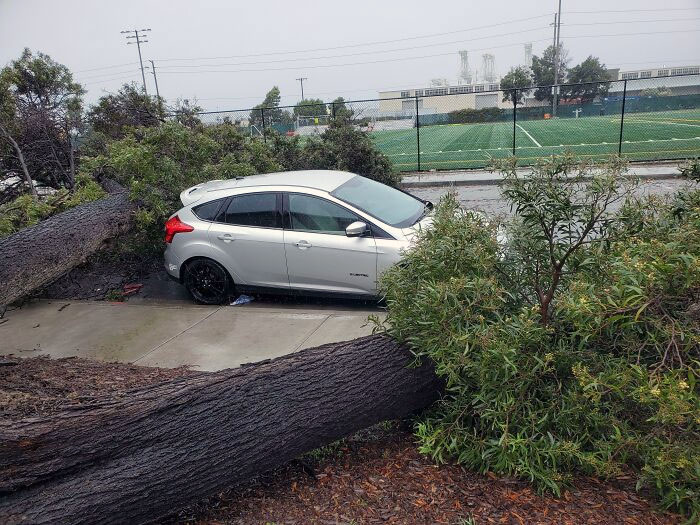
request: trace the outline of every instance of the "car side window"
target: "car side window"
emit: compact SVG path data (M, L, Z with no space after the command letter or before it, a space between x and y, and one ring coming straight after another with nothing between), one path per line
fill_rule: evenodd
M193 213L200 219L208 221L215 221L220 207L225 199L218 199L198 205L192 208Z
M240 195L231 197L229 204L223 212L219 214L219 222L224 222L228 224L243 226L251 226L267 228L276 228L280 227L279 214L277 208L277 193L252 193L250 194Z
M345 235L345 229L351 223L359 220L358 216L341 206L321 198L302 194L289 194L289 211L292 230L341 235Z

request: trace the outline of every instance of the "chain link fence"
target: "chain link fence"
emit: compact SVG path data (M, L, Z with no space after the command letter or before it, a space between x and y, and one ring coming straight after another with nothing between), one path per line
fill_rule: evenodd
M488 166L492 159L514 155L521 165L531 164L541 158L570 151L581 157L599 161L616 153L632 161L676 160L700 156L700 74L642 78L508 90L498 89L498 85L466 85L402 92L402 96L329 103L200 113L203 123L231 122L247 135L265 140L269 129L304 140L321 135L335 118L348 119L357 128L367 132L375 144L392 162L398 171L416 171L482 168Z

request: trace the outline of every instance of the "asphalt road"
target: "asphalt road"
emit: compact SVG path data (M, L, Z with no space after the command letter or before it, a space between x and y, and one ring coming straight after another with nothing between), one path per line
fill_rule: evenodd
M421 188L406 188L409 192L421 198L437 203L441 196L451 191L456 191L459 202L466 208L479 210L489 214L506 214L510 212L508 203L503 199L499 185L485 184L483 185L427 187ZM675 192L682 186L689 183L681 179L672 178L659 180L647 180L642 182L635 192L639 195L659 194L666 194Z

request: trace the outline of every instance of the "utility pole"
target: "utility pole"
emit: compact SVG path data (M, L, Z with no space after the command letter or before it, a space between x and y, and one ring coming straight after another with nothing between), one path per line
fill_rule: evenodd
M154 77L156 92L158 98L160 101L160 97L158 85L156 73L156 68L153 60L148 60L151 64L152 73Z
M163 113L163 107L162 100L160 97L158 83L157 81L156 68L153 60L148 60L151 64L151 71L154 77L154 81L156 90L158 105L159 110Z
M126 38L128 40L127 44L136 44L137 46L141 71L142 75L143 86L145 94L148 95L142 58L140 45L149 41L144 39L145 37L141 33L145 33L151 31L150 27L149 29L133 30L125 30L120 32L123 34L129 34Z
M560 44L561 14L561 0L558 0L558 13L556 18L555 31L556 35L554 53L554 84L555 84L552 103L552 116L556 118L557 110L559 86L558 88L559 80Z
M302 102L304 99L303 81L307 80L309 79L305 77L300 77L302 78L297 78L296 80L300 81L301 89L301 98Z

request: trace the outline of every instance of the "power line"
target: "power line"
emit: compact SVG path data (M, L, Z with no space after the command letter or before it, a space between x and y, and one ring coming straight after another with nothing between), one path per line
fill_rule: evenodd
M311 57L291 58L267 61L244 62L216 64L176 65L168 66L161 66L161 69L190 68L222 67L231 66L259 65L264 64L286 63L291 62L343 58L357 56L387 53L420 49L431 47L437 47L446 45L461 44L474 41L485 40L506 36L544 30L548 26L518 31L473 38L465 40L459 40L415 46L376 51L367 51L336 55L328 55L317 57Z
M134 65L139 63L137 62L132 62L128 63L116 64L113 65L94 68L74 71L74 73L78 73L95 71L108 69L112 69L116 67L121 67L129 65Z
M150 27L149 29L133 30L125 30L120 32L123 34L127 34L126 39L128 40L126 44L131 44L135 43L137 45L140 67L142 76L144 93L148 95L142 58L140 45L149 41L144 39L139 33L139 31L143 33L151 31ZM132 40L129 39L136 39Z
M338 64L328 64L286 67L278 68L241 69L233 70L217 70L175 71L169 70L165 71L161 70L162 74L225 73L236 73L259 72L278 71L297 70L301 67L308 69L317 69L361 65L365 65L432 58L444 56L452 56L454 52L440 53L418 56L406 57ZM691 30L622 33L595 35L580 35L568 36L567 39L590 38L613 37L679 33L700 32L700 28ZM472 51L489 50L522 45L522 42L514 44L507 44L500 46L491 46L487 48L477 49ZM549 38L531 41L532 42L542 42L551 40Z
M82 83L81 81L81 85L85 85L83 86L98 84L109 82L117 80L123 80L134 79L134 77L137 73L138 72L134 72L133 74L126 76L121 76L110 78L103 79L90 82Z
M80 76L81 79L85 80L89 80L98 79L102 77L112 76L120 74L124 74L134 72L138 72L140 68L131 69L120 71L112 71L108 73L97 74L97 75Z
M396 39L343 45L321 48L281 51L241 55L235 55L212 57L199 57L159 59L160 62L175 61L218 60L220 59L239 58L251 58L265 56L284 55L322 51L326 51L359 47L363 47L413 40L429 38L484 29L552 16L549 14L544 14L525 18L515 19L493 24L472 27L458 30L407 37Z
M420 59L455 55L453 51L450 52L408 57L396 58L371 61L357 62L341 64L330 64L303 66L306 69L314 69L334 67L357 65L373 64ZM223 73L256 72L298 70L301 66L293 66L295 67L279 68L251 69L227 70L181 71L160 71L164 74ZM471 51L491 50L508 47L520 46L524 43L507 44L498 46L491 46L487 48L475 49ZM528 42L540 42L549 41L549 38L546 39L532 40Z
M667 19L645 20L640 20L632 21L628 20L622 21L594 22L586 23L582 23L564 24L565 27L579 26L604 25L627 24L653 23L668 22L678 22L676 21L684 22L695 21L700 20L700 18L687 18L681 19L675 18L677 19Z
M692 8L668 8L646 9L637 9L615 10L607 10L585 11L563 11L567 14L589 14L612 13L619 13L642 12L657 12L661 11L665 12L672 11L681 11L700 10L700 7L696 7Z

